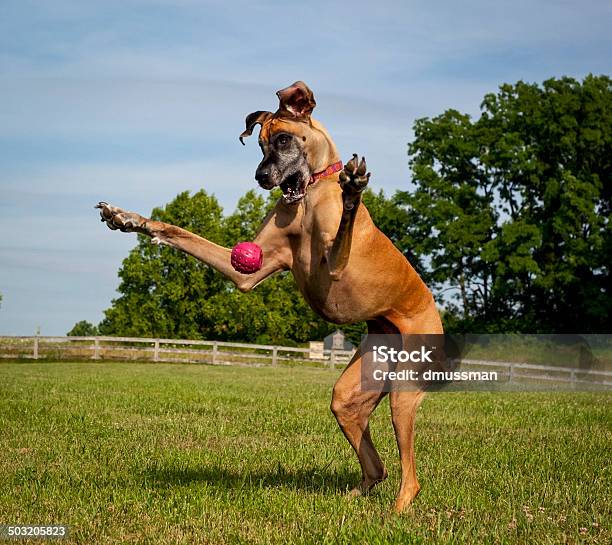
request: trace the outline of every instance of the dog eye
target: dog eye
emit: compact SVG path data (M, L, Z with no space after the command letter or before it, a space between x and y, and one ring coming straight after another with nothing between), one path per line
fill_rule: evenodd
M282 134L284 135L280 135L277 139L277 143L281 146L282 146L286 145L289 141L289 136Z

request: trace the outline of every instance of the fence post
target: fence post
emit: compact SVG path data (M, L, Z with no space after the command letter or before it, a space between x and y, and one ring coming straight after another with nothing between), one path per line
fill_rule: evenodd
M159 352L160 344L159 339L156 339L154 343L154 349L153 360L154 362L158 362L159 360Z
M272 366L276 367L277 365L277 354L278 348L277 346L273 346L272 355Z
M577 386L576 379L577 379L575 371L572 369L570 373L571 389L574 390L578 387Z
M39 357L39 338L37 334L34 338L33 355L33 359L38 359Z
M216 364L217 363L218 347L218 342L216 341L213 342L212 360L212 364Z
M94 350L93 359L99 359L100 357L99 350L100 352L100 346L99 337L96 336L94 339Z
M514 371L514 364L512 363L509 364L508 378L508 382L511 383L513 381Z
M332 348L330 352L330 360L329 365L331 370L335 369L336 357L336 351Z

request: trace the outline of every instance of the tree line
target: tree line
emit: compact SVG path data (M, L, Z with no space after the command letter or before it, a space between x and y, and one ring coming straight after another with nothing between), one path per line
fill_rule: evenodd
M412 181L391 196L366 190L363 199L377 225L406 256L435 294L447 332L606 333L610 331L612 240L610 231L612 178L612 80L606 76L589 76L581 82L571 78L551 79L540 85L521 82L502 85L497 93L485 95L478 119L452 109L436 117L415 120L413 141L407 146ZM211 268L170 248L152 245L147 237L141 237L120 268L118 294L98 326L79 321L70 333L229 340L286 344L295 344L321 338L337 327L323 321L305 304L288 272L267 280L251 292L243 295ZM251 190L241 198L233 214L225 216L216 198L202 190L192 195L184 191L164 207L153 210L152 218L178 225L227 247L254 237L257 228L278 196L273 193L265 198ZM363 323L342 328L356 341L365 328Z

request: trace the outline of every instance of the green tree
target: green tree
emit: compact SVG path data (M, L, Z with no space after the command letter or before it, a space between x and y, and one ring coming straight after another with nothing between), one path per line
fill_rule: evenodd
M152 245L148 237L139 236L138 244L124 261L119 273L121 281L118 290L121 296L113 301L100 325L101 334L163 337L170 338L198 338L265 343L294 344L323 337L332 327L314 313L300 295L291 274L287 272L275 275L249 293L242 293L231 283L211 268L193 258L171 248ZM258 228L278 197L275 192L265 199L250 190L239 200L235 213L223 218L221 209L215 198L200 191L192 196L185 192L180 194L163 209L154 209L152 218L182 227L229 248L239 241L253 240Z
M120 282L118 289L120 295L105 312L105 317L99 326L101 334L174 338L205 338L213 329L215 321L215 309L211 303L211 297L228 288L223 279L211 268L187 255L168 247L152 244L149 237L139 234L137 245L124 261L119 272ZM153 209L151 218L180 226L218 243L223 243L222 210L216 199L200 190L191 197L188 192L181 193L165 207Z
M66 334L69 336L76 336L80 337L93 336L97 336L99 333L97 326L85 320L81 320L75 324L73 328Z
M610 274L612 239L610 232L612 165L612 81L607 77L588 76L582 83L570 78L548 80L542 85L522 83L501 86L499 93L485 96L479 120L450 109L436 118L416 120L414 141L408 147L416 190L395 195L408 216L406 241L420 257L421 273L433 286L447 306L446 321L451 328L478 331L607 332L612 304Z

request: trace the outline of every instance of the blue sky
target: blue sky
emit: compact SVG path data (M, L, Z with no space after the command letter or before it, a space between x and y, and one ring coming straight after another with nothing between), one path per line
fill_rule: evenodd
M447 1L309 2L157 0L54 1L4 0L0 4L0 233L0 292L4 297L0 311L0 334L33 334L39 326L43 334L64 334L81 318L97 323L116 293L118 268L135 241L135 236L111 232L97 221L93 205L101 199L144 214L172 199L179 191L203 188L215 194L229 213L242 193L254 186L253 175L260 153L254 141L243 148L237 139L249 111L277 108L275 91L301 78L314 90L318 105L314 115L327 126L344 158L355 152L366 155L372 173L371 187L388 191L411 187L406 152L415 118L436 115L451 107L476 115L484 93L494 92L501 82L538 81L563 75L610 74L612 66L612 3L605 1Z

